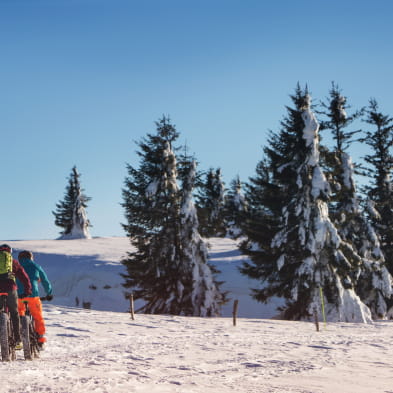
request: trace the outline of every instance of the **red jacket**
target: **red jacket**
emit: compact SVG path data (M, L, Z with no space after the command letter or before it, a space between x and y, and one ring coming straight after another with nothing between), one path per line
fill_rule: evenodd
M31 294L32 288L29 277L28 276L23 268L19 263L17 260L13 259L13 272L15 275L21 282L23 284L26 295L27 295ZM0 292L10 292L17 289L17 286L15 280L11 279L7 279L3 280L0 279Z

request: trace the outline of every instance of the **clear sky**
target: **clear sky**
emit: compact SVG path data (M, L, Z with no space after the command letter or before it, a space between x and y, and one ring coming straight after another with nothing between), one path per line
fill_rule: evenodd
M74 164L78 168L85 193L92 198L87 211L93 236L124 236L120 223L124 223L121 192L126 174L126 163L138 166L135 141L155 130L155 123L163 114L169 115L181 134L179 143L186 143L200 163L199 169L221 167L226 185L237 175L244 181L254 174L269 130L277 130L296 84L307 84L315 101L327 98L332 80L339 84L354 109L366 105L370 97L376 97L384 113L393 115L393 2L389 0L271 1L255 0L0 0L0 124L1 142L0 165L2 190L0 198L1 213L0 239L55 239L60 229L55 226L52 213L57 202L63 198L68 177Z

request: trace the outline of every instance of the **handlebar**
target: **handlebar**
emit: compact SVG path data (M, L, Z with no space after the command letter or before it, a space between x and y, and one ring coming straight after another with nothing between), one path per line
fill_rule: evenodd
M51 299L49 300L48 297L49 296L44 296L39 298L41 299L39 300L43 301L50 301ZM23 300L22 301L27 303L27 301L23 299L25 299L29 296L26 296L19 299Z

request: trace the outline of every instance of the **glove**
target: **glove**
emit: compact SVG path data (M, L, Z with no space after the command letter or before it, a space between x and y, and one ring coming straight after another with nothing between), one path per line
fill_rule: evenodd
M46 298L47 301L51 301L53 299L53 295L47 295Z

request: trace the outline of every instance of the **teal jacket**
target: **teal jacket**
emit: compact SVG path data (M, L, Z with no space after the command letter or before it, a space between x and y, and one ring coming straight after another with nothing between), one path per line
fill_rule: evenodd
M20 264L24 269L29 277L32 287L32 294L28 297L35 297L39 296L39 289L38 284L40 281L47 295L52 295L52 287L50 282L46 274L40 265L31 260L27 258L21 258ZM17 278L18 294L20 295L24 293L24 288L21 282Z

